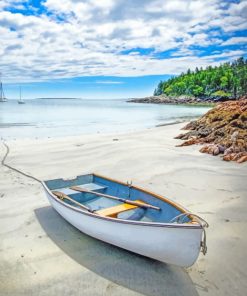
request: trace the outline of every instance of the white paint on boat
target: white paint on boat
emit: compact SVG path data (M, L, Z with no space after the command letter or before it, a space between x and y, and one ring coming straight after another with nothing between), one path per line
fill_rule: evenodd
M75 227L86 234L98 239L133 252L170 264L186 267L191 266L196 260L200 252L203 233L203 229L201 225L188 223L181 224L171 223L160 223L123 220L106 217L100 217L99 215L76 208L63 202L53 195L47 186L43 183L48 199L52 206L61 216Z

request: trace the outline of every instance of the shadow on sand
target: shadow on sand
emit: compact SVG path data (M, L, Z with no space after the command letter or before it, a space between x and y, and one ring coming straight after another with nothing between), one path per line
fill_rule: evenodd
M48 206L34 210L38 220L46 233L56 244L60 248L69 256L81 265L102 277L117 284L147 296L151 296L188 295L193 296L198 294L189 276L184 269L178 267L172 266L138 255L108 244L90 237L82 233L64 220L53 208Z

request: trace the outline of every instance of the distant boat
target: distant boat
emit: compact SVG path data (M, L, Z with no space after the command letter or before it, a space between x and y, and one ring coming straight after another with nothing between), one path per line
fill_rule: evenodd
M18 104L25 104L25 101L23 100L21 94L22 96L21 91L21 86L20 89L20 97L18 101Z
M7 102L7 98L5 97L3 88L3 84L1 80L1 72L0 75L0 102Z
M49 201L56 211L66 220L81 231L91 236L106 242L139 254L170 264L186 267L191 266L196 260L201 249L204 255L206 252L206 242L205 229L208 225L203 219L196 215L189 212L173 201L167 198L133 185L95 174L82 175L70 180L61 179L47 180L42 183L46 192Z

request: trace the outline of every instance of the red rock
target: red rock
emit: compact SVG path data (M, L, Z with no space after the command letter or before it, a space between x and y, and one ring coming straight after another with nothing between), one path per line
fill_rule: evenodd
M238 158L237 163L242 163L247 161L247 155L243 156L239 159Z
M224 155L227 155L233 153L233 149L234 148L230 147L226 149L224 153Z
M213 154L215 147L212 145L208 147L208 152L209 154Z
M224 161L230 161L231 159L231 157L229 153L228 155L224 155L223 158Z
M216 146L213 151L213 155L215 155L215 156L219 154L220 152L219 148Z
M189 123L185 128L190 131L177 137L185 141L180 146L186 146L201 143L207 143L210 145L203 146L200 150L200 152L215 155L222 153L224 153L223 159L226 160L236 159L237 160L244 159L244 156L240 157L238 153L247 152L247 95L242 98L242 99L224 102L219 104L197 120ZM225 156L232 155L229 157Z
M206 145L202 147L199 151L202 153L208 153L208 145Z
M242 152L238 152L240 153L236 153L232 160L235 161L236 161L242 157L243 155L244 157L244 153Z
M223 156L223 160L228 161L234 160L232 159L234 158L236 154L234 153L230 153L232 154L228 154Z
M178 147L183 146L187 146L195 144L198 142L196 139L193 138L184 142L180 145L178 145Z

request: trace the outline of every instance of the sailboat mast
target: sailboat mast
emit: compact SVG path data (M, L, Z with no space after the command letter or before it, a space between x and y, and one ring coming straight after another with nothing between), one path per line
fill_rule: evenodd
M1 77L2 75L0 71L0 101L3 100L3 90Z
M2 78L2 74L0 71L0 102L6 102L7 100L5 97L3 87Z

